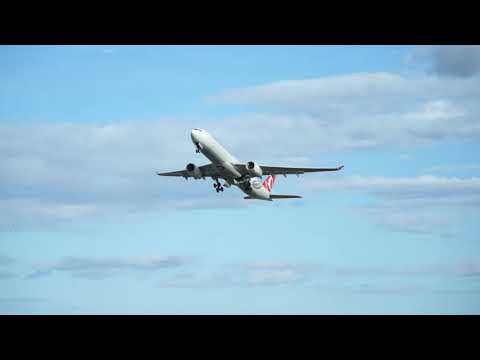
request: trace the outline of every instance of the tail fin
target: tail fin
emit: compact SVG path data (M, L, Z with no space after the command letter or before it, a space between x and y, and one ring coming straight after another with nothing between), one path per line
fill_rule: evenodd
M270 193L272 191L275 180L275 175L268 175L265 179L262 184L265 189Z

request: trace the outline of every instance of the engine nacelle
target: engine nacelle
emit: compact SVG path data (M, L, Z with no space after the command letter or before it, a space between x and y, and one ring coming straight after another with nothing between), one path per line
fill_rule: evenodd
M249 174L256 177L261 177L263 174L261 167L257 164L252 161L249 161L246 166L246 168Z
M187 163L186 169L187 173L195 179L199 179L203 177L203 176L200 169L194 164L193 163L189 163L188 165Z

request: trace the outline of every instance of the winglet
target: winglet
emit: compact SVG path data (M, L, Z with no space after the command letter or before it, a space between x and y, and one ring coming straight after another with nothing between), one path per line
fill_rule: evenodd
M342 165L338 167L337 170L340 170L344 168L344 165Z

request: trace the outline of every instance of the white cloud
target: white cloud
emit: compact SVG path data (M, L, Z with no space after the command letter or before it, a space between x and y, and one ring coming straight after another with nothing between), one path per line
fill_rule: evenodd
M468 179L453 177L441 177L426 175L427 176L407 177L397 177L361 176L354 176L334 179L328 178L320 178L316 180L306 180L306 184L312 188L322 190L343 190L364 191L390 197L403 198L413 197L418 198L435 197L480 195L480 177L466 178Z
M413 201L408 202L384 203L368 206L360 207L359 210L368 216L371 222L390 231L395 232L408 233L445 238L454 238L460 234L461 226L459 226L459 220L458 216L448 214L448 207L443 204L443 209L438 208L438 201L428 206L423 202Z
M107 54L112 54L116 52L117 52L118 49L116 48L103 48L101 49L102 53Z
M480 262L478 258L473 258L449 263L442 263L411 266L376 266L364 267L360 266L344 267L337 267L335 270L335 274L341 276L369 276L373 275L388 276L460 276L465 277L480 276Z
M211 272L182 272L177 274L168 280L159 283L159 287L187 288L208 287L256 287L269 286L292 285L304 283L311 278L311 275L318 271L319 267L317 264L308 263L268 262L253 262L224 266Z
M227 119L228 123L223 126L214 126L213 130L228 144L236 149L241 149L250 156L260 156L281 157L303 157L307 154L340 150L367 149L428 144L443 142L478 142L480 138L480 110L477 106L465 105L446 99L437 99L418 104L409 104L400 109L394 106L389 109L373 112L366 109L355 109L348 103L337 112L332 110L320 111L316 113L300 112L276 114L250 114ZM262 141L262 150L257 144Z
M405 284L377 284L361 283L363 284L343 286L339 285L321 285L317 288L322 291L328 291L329 293L336 292L351 294L380 295L382 296L389 295L411 295L416 294L427 291L425 287L421 287L417 285Z
M432 77L413 79L386 73L348 75L309 80L278 82L257 87L229 91L216 98L231 101L270 102L280 108L293 105L293 111L284 108L280 113L249 113L219 119L191 120L162 119L158 121L105 124L69 124L65 123L20 125L4 123L0 128L0 208L5 215L0 221L0 227L67 220L82 217L159 210L227 206L246 206L236 188L222 193L222 202L216 201L218 196L208 182L161 178L155 175L155 171L180 170L190 161L202 165L208 161L195 153L188 134L192 127L204 127L241 160L277 165L306 166L312 165L335 166L340 161L334 151L381 148L445 142L478 142L480 138L480 84L477 77L466 79L444 79ZM311 162L321 153L324 160L321 164Z
M296 80L280 81L246 88L232 89L208 98L210 101L227 104L235 103L259 105L268 105L268 113L261 115L257 114L252 117L255 121L250 121L248 116L242 120L241 125L232 125L239 128L251 127L250 133L261 135L269 145L274 145L274 139L282 139L288 148L334 150L370 148L400 145L415 145L434 142L448 141L459 142L480 140L480 76L468 78L444 78L432 76L410 77L389 73L363 73L327 77L308 80ZM231 123L237 122L241 119L231 119Z
M480 164L451 164L447 165L438 165L430 167L424 170L427 173L455 173L467 171L479 171L480 169Z
M188 272L181 272L174 275L168 280L161 281L157 286L171 288L207 288L293 286L299 285L312 287L316 287L326 280L340 287L320 286L325 290L337 290L342 289L349 292L354 291L386 293L405 292L407 288L413 291L416 286L390 286L392 283L363 287L359 289L348 287L357 280L367 279L372 281L395 279L396 285L401 277L410 284L412 279L421 280L426 278L445 277L461 277L465 279L475 279L480 276L480 262L478 258L471 258L454 261L447 263L436 263L417 265L359 265L353 266L324 263L290 262L271 262L267 261L241 264L233 266L224 266L209 272L196 271Z
M308 276L319 270L319 266L317 264L309 263L298 263L276 262L261 261L241 264L238 268L241 273L243 271L246 276L244 280L247 286L269 286L295 284L308 280Z
M460 234L463 230L461 224L465 216L459 211L469 209L471 213L480 209L480 178L476 177L468 178L424 176L397 178L358 176L352 176L334 179L322 178L315 180L305 179L305 185L311 189L327 191L347 191L372 196L376 202L355 207L352 211L364 213L374 223L395 232L406 232L451 238Z
M231 274L217 273L184 272L183 272L182 273L178 273L168 280L162 281L156 285L162 288L213 288L237 286L241 286L241 284L234 279Z
M55 262L47 264L38 265L37 270L28 276L29 280L53 274L55 272L67 272L74 276L82 277L90 279L102 279L109 276L117 274L123 271L131 270L140 271L156 271L162 269L179 267L183 266L189 262L188 260L177 256L161 257L150 256L152 257L109 258L95 258L73 257L66 257Z
M0 221L0 227L21 226L28 224L66 221L77 218L167 209L182 209L227 206L247 206L236 189L225 191L220 202L209 181L189 181L157 177L155 171L181 170L190 160L200 165L208 161L195 153L188 135L194 123L164 122L123 123L106 125L83 124L79 125L58 124L21 126L17 125L1 125L0 130L4 135L0 140L0 209L4 215ZM392 116L360 118L355 122L325 123L307 115L297 117L254 114L220 123L209 121L201 123L223 144L241 159L276 165L288 164L292 166L315 165L307 156L317 157L319 151L330 151L429 141L439 141L445 138L476 139L480 134L480 127L469 126L463 111L445 102L428 103L420 111ZM405 192L422 187L427 192L438 187L449 188L453 191L477 184L478 180L445 179L424 177L414 180L398 179L388 185L385 179L368 179L376 188L402 186ZM329 184L326 177L315 186L332 186L338 188L343 185L368 188L363 179L352 178L346 185L342 180ZM336 166L340 160L321 162L325 166ZM333 152L324 158L336 159Z
M103 125L91 124L72 125L62 124L1 125L0 154L0 210L3 215L0 220L0 229L61 222L81 217L115 216L119 213L126 213L177 208L183 209L190 208L218 206L217 195L212 190L211 184L203 181L189 181L186 185L183 179L159 178L155 172L161 170L179 170L192 160L198 164L207 163L206 159L195 154L189 138L190 125L174 125L167 120L148 123L124 123ZM237 199L225 192L221 206L237 206Z
M252 286L280 285L295 283L303 279L303 276L297 272L292 270L272 270L268 271L255 271L250 274L250 278L248 284Z
M244 88L226 90L220 94L208 97L207 101L244 104L248 103L257 104L268 103L283 106L291 105L309 107L317 101L329 101L341 99L348 101L360 98L411 97L436 98L466 96L472 96L476 97L480 95L479 78L463 79L444 79L431 76L426 76L411 78L391 73L359 73L357 74L341 75L305 80L288 80Z

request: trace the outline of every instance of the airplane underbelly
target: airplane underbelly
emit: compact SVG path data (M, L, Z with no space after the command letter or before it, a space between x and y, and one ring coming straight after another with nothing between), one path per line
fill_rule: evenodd
M226 154L221 151L222 150L215 147L203 146L202 153L213 163L220 175L224 178L236 178L241 177L241 173L232 165L230 157Z
M225 150L222 146L215 142L216 141L211 140L206 142L202 144L202 149L201 151L208 159L214 163L218 163L229 162L234 163L239 161Z
M202 150L202 154L209 159L212 163L216 164L220 164L222 161L221 157L214 151L208 147L204 147Z

